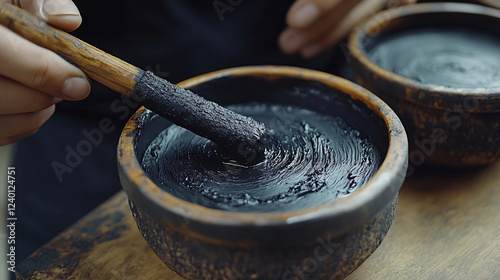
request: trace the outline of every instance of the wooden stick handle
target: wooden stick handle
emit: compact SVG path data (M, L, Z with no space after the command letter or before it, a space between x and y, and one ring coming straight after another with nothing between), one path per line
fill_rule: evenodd
M134 98L147 108L183 127L201 136L209 139L227 150L227 154L243 164L252 164L257 160L263 159L263 145L261 145L266 130L264 125L251 118L243 116L204 99L196 94L176 86L156 76L149 71L145 72L138 68L100 50L62 31L51 27L43 21L24 11L15 6L0 1L0 23L25 38L66 58L78 66L92 79L117 92ZM255 155L262 155L247 158L248 151L242 152L241 143L255 150Z
M13 5L4 2L0 2L0 24L5 26L19 35L40 46L48 49L64 57L75 64L86 73L89 77L111 89L119 93L130 96L143 73L142 70L107 53L63 31L57 29L50 26L42 20L37 18L31 14Z

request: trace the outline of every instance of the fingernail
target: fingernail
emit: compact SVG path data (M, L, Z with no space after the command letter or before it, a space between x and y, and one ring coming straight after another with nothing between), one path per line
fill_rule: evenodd
M90 85L88 81L86 79L78 77L74 77L67 79L64 85L61 93L68 97L68 99L73 100L80 100L85 98L90 92Z
M298 51L305 43L305 39L300 34L293 30L286 30L282 35L280 39L280 44L284 52L288 54L292 54Z
M43 9L42 7L43 13L47 16L56 16L69 15L73 15L77 16L80 15L79 11L73 2L69 0L46 0L43 5Z
M310 3L301 7L296 11L292 17L292 20L295 25L295 26L300 28L305 27L312 23L319 16L320 12L317 6L311 3Z

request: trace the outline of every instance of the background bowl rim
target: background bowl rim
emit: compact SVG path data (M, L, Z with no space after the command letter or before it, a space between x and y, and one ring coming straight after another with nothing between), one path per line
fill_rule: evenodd
M366 36L370 36L368 30L379 30L371 37L376 37L380 33L380 29L388 26L391 21L401 18L425 14L466 14L484 17L491 17L500 20L500 10L480 5L467 3L418 3L381 11L355 27L348 38L349 55L372 73L376 73L381 78L391 83L403 85L408 88L406 95L402 97L413 102L423 104L431 104L436 107L440 107L444 109L449 109L451 104L464 104L469 98L473 98L477 103L474 109L468 110L471 112L485 112L500 111L500 87L484 88L455 88L432 84L419 82L387 70L372 62L366 55L365 51L360 45L360 41ZM421 99L421 93L425 93L428 98ZM449 104L445 101L450 100ZM415 94L407 94L411 92ZM390 92L387 94L394 94Z

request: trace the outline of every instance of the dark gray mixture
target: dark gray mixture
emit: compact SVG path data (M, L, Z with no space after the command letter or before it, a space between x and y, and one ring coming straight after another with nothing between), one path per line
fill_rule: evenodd
M367 54L370 60L385 69L405 77L427 84L432 84L454 88L485 88L500 87L500 38L485 32L458 28L423 28L412 30L408 30L394 34L380 40Z
M212 208L231 211L254 212L283 212L303 209L327 203L348 195L368 181L381 165L381 158L373 143L360 135L358 131L347 125L341 118L321 115L306 109L283 105L250 103L230 106L230 109L253 118L265 124L268 133L264 146L264 160L253 166L242 166L220 153L218 146L209 141L175 125L169 127L159 134L148 147L142 162L142 167L151 179L165 190L182 199Z

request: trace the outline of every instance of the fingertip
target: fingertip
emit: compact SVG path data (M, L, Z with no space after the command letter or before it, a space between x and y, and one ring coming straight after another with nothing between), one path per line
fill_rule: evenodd
M29 125L35 129L39 129L45 122L49 120L52 115L54 114L55 110L55 103L47 108L35 113L35 119L33 124L31 125Z
M82 22L82 18L78 9L74 3L70 0L45 0L42 5L43 5L40 12L42 17L50 24L62 29L66 31L72 31L78 28Z
M290 54L286 43L288 40L289 35L290 37L290 29L286 29L279 35L278 40L278 45L282 52L286 54Z
M278 42L279 46L284 53L289 55L297 53L301 46L305 43L305 39L298 32L294 30L289 28L282 32L278 38Z
M31 136L38 132L39 130L39 128L38 128L36 129L35 129L19 136L20 137L22 138Z
M300 1L302 2L298 2L296 6L292 7L290 11L287 16L287 23L290 27L299 28L305 28L311 25L320 15L320 11L319 7L312 2Z
M42 109L43 116L45 120L42 122L45 122L47 120L54 114L56 106L55 105L54 103L53 105L52 105L47 108L43 110Z
M38 129L35 129L26 133L24 133L17 135L4 138L0 138L0 146L4 146L7 145L12 144L24 138L34 135L40 129L36 128Z
M65 99L74 101L79 100L85 99L89 95L91 88L90 82L86 78L80 77L69 77L65 82L62 89L61 93Z
M81 25L82 21L82 17L79 15L56 15L52 16L48 16L46 21L50 24L68 32L74 31L75 30Z

